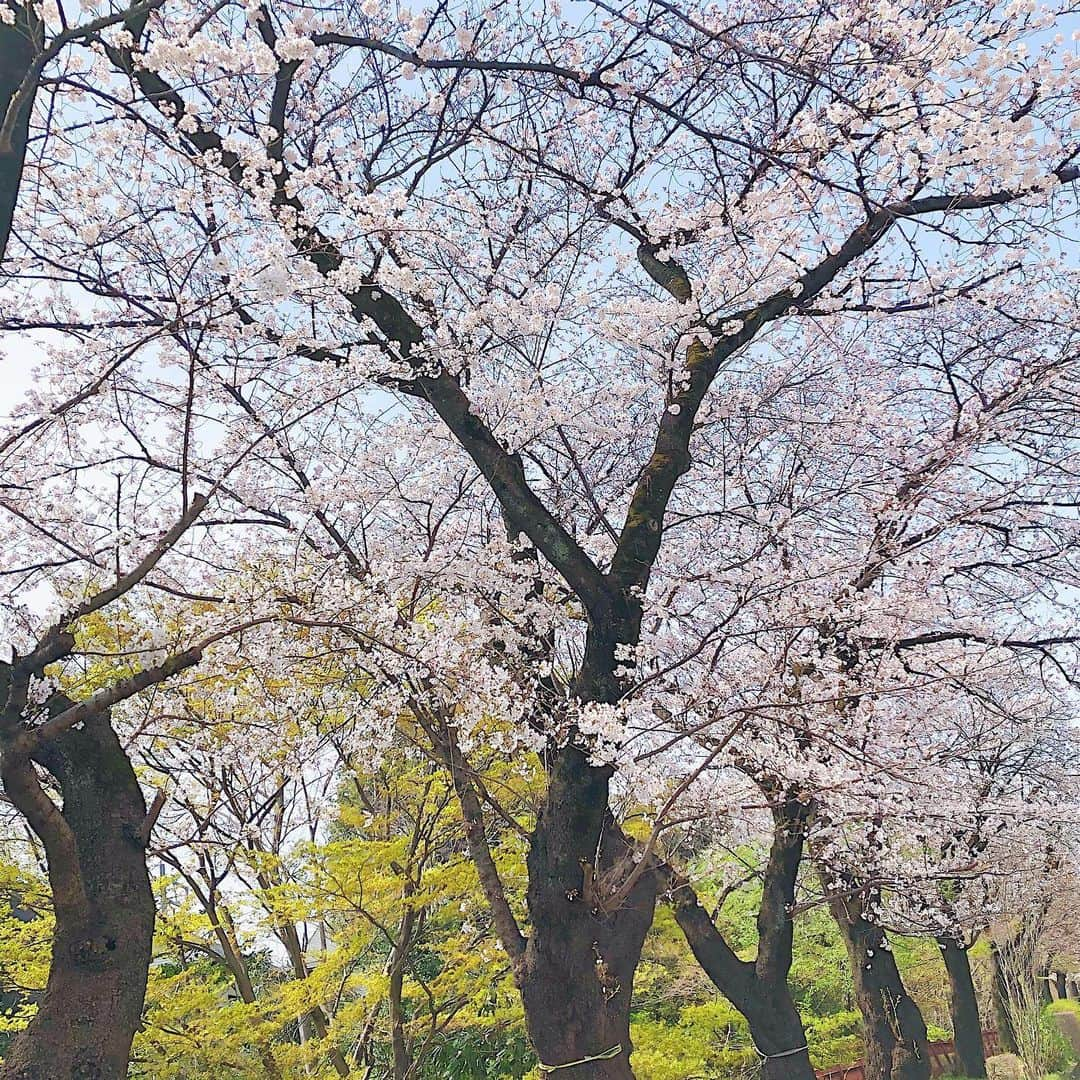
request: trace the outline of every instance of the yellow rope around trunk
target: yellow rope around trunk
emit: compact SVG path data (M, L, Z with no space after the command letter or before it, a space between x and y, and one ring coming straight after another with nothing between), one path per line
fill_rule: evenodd
M622 1045L618 1044L608 1050L596 1055L586 1057L559 1065L547 1065L539 1063L539 1070L543 1075L593 1062L612 1059L622 1053Z

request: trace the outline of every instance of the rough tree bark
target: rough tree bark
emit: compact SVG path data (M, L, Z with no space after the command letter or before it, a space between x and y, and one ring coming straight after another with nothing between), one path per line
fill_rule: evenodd
M793 797L783 799L773 806L774 837L764 873L762 902L757 916L758 950L755 961L743 961L733 952L688 884L678 880L669 891L676 918L694 954L709 977L747 1021L755 1045L763 1058L761 1072L763 1080L813 1080L815 1074L809 1055L805 1031L787 981L792 959L794 890L802 857L806 824L813 809Z
M1016 1054L1018 1046L1008 1003L1009 995L1005 965L1000 954L1002 947L992 941L991 946L992 980L992 995L999 1039L999 1044L1003 1052Z
M866 1080L928 1080L931 1074L927 1032L921 1012L906 990L883 929L866 919L863 895L833 896L830 909L841 931L850 959L857 1003L862 1015L866 1049Z
M584 753L570 746L561 751L549 775L548 788L528 853L528 904L531 932L523 953L518 977L530 1038L543 1065L554 1067L560 1080L632 1080L629 1022L633 978L654 912L656 887L651 875L645 874L614 912L604 911L604 879L625 876L633 865L631 846L613 821L608 808L609 770L590 767Z
M471 769L450 728L419 701L412 702L414 712L428 736L434 755L451 776L464 818L466 841L492 915L494 928L510 962L516 985L522 997L528 1034L541 1064L541 1076L554 1075L560 1080L631 1080L629 1018L633 978L654 912L657 887L653 874L643 873L616 903L604 903L634 870L634 848L613 819L607 802L611 769L591 766L583 750L570 745L549 754L546 794L529 837L527 901L531 933L523 934L504 890L488 841L481 796Z
M105 713L88 718L82 728L67 730L35 752L34 761L57 781L62 795L62 810L47 795L30 760L8 751L4 753L0 770L7 795L39 836L46 852L56 919L49 979L34 1020L15 1039L0 1069L1 1080L122 1080L126 1075L131 1043L140 1021L152 946L155 912L145 858L147 811L136 776Z
M937 937L950 984L949 1004L958 1063L963 1077L980 1078L987 1076L985 1055L977 997L966 946L952 937L945 935Z
M516 969L530 1039L541 1061L541 1075L556 1075L559 1080L633 1080L629 1021L633 982L646 935L654 917L657 883L654 874L637 872L634 844L621 831L609 808L610 768L591 765L584 750L570 744L552 754L544 800L531 836L527 860L528 882L526 896L531 932L523 944ZM591 617L584 659L573 688L578 701L614 703L623 691L615 673L617 644L636 641L640 630L640 605L612 605L604 618ZM632 888L621 889L636 874Z

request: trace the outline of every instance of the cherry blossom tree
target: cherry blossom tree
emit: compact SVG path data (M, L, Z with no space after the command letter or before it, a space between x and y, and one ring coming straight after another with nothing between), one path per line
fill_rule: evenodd
M1075 56L1054 34L1059 17L1025 4L694 5L475 7L457 3L415 13L385 5L202 5L177 1L102 28L59 80L49 170L33 165L23 188L28 270L14 287L5 326L95 336L99 379L77 390L103 409L119 378L140 409L109 416L137 442L158 408L162 448L140 452L165 490L229 460L227 540L243 521L281 556L270 596L357 643L386 693L364 707L374 736L408 714L454 782L474 859L541 1064L565 1077L630 1078L629 1016L635 970L658 898L671 897L699 960L752 1023L768 1076L809 1076L802 1026L786 985L791 912L803 845L874 852L882 813L919 823L911 792L942 775L938 747L988 671L1030 654L1047 680L1069 683L1076 576L1076 451ZM752 790L776 827L758 959L751 972L702 921L668 835L687 815L719 821ZM548 785L529 835L527 925L506 895L486 838L499 804L468 763L478 741L542 758ZM876 883L853 864L833 899L859 950L874 934ZM162 353L165 378L120 359L143 335ZM212 415L217 434L200 445L191 433Z
M70 26L64 5L54 5L48 12L40 5L9 0L0 10L0 58L4 62L0 71L0 263L4 258L10 234L31 132L31 119L43 74L74 43L84 43L107 28L141 16L162 1L157 0L111 11ZM54 25L53 14L60 25Z
M966 700L947 728L952 746L941 742L921 778L938 773L928 786L911 788L898 812L885 816L875 798L870 823L846 823L839 847L834 839L823 862L823 876L833 881L831 905L847 941L867 1029L867 1068L872 1075L926 1075L925 1027L893 961L888 937L892 931L910 935L933 935L939 944L950 983L950 1009L957 1052L967 1075L985 1075L982 1027L967 950L1002 914L1001 897L1016 888L1028 896L1039 895L1065 862L1071 822L1045 818L1039 810L1048 800L1069 808L1075 804L1076 739L1070 728L1027 688L1017 695L1006 685L988 686L983 680L984 697ZM1038 678L1025 669L1022 682L1037 686Z
M134 326L125 341L91 338L69 327L65 338L26 338L23 301L16 296L9 323L20 349L39 349L38 387L5 418L0 444L4 479L0 486L0 522L5 550L0 615L5 657L0 663L0 776L6 798L25 820L45 851L56 919L48 984L31 1025L16 1038L0 1070L6 1078L79 1073L124 1077L131 1041L140 1019L153 935L155 910L144 856L162 801L147 802L131 762L130 744L149 733L114 723L114 710L197 665L231 638L281 621L284 601L271 585L242 594L228 580L226 551L247 518L226 480L262 437L221 458L216 416L197 414L191 387L151 347L158 333ZM46 303L70 306L60 285ZM205 435L215 447L206 458L195 443ZM179 444L167 423L182 415ZM134 619L124 614L137 598L143 605ZM161 364L161 378L147 377L147 368Z
M186 647L148 653L148 662L126 677L118 674L75 698L69 695L64 683L87 685L74 674L83 658L76 635L80 623L99 612L150 574L207 502L199 497L132 570L67 608L26 648L21 635L0 670L4 702L0 770L5 794L41 841L47 860L56 918L49 982L35 1019L4 1060L5 1076L41 1076L46 1059L62 1068L94 1063L112 1075L122 1075L141 1010L153 930L154 912L144 853L153 821L133 770L109 718L112 706L197 663L216 635L194 640ZM34 568L14 566L8 572L34 575ZM88 570L80 555L78 570Z

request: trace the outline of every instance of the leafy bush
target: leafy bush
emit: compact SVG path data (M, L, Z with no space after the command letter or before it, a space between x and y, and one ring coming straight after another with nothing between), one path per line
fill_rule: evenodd
M1080 1057L1074 1043L1066 1033L1067 1029L1060 1019L1067 1016L1070 1026L1074 1025L1078 1035L1080 1035L1080 1004L1072 1001L1057 1001L1043 1008L1042 1021L1046 1028L1047 1062L1049 1071L1068 1075L1076 1066Z
M807 1016L805 1026L811 1058L815 1068L824 1068L835 1065L855 1062L863 1057L863 1040L860 1014L855 1010L843 1010L830 1015L820 1016Z
M752 1075L759 1063L745 1019L724 999L718 996L707 1002L683 1006L674 1026L661 1021L639 1020L632 1025L632 1036L635 1047L633 1062L638 1080L688 1080L692 1078L736 1077Z
M1045 1013L1050 1016L1066 1014L1070 1014L1076 1016L1080 1021L1080 1002L1072 1000L1059 1000L1051 1003L1045 1007Z

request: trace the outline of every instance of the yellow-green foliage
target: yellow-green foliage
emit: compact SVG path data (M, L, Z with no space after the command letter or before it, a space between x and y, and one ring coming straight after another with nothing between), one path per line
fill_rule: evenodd
M412 921L401 993L402 1017L410 1051L420 1059L416 1080L507 1080L536 1076L536 1059L528 1049L520 1001L494 935L477 875L466 851L460 809L445 775L402 739L384 757L344 778L329 831L320 839L273 852L238 844L232 855L237 873L216 898L212 918L180 874L155 880L159 921L143 1026L136 1038L131 1076L140 1080L260 1080L271 1077L329 1080L338 1075L331 1060L332 1048L352 1060L359 1044L372 1078L390 1075L389 967L392 940ZM758 1060L745 1022L696 965L668 907L659 906L633 990L633 1063L638 1080L735 1080L752 1074ZM791 985L805 1022L812 1059L818 1068L862 1057L859 1015L854 1009L845 951L827 909L818 905L797 919ZM33 992L45 983L52 926L46 887L35 875L0 863L0 991ZM946 1014L940 958L932 940L896 939L896 957L930 1021ZM484 783L526 829L541 785L537 773L498 759L484 763ZM513 906L524 924L525 840L521 831L492 812L488 818L494 855ZM760 888L751 879L727 895L717 923L742 958L754 957ZM301 973L294 971L276 933L287 924L308 940ZM237 978L222 954L222 936L233 946L256 1000L240 1001ZM722 877L742 877L763 853L747 849L732 855ZM0 1037L26 1022L32 1007L24 999L0 1023ZM3 896L40 913L33 921L16 920ZM327 1037L318 1037L308 1021L315 1006L326 1016ZM720 894L706 879L700 891L708 905ZM1054 1010L1080 1009L1060 1002Z
M47 979L53 924L51 901L46 882L41 878L13 864L0 862L0 1054L10 1035L26 1025L33 1013L33 995L44 988Z
M236 942L258 996L254 1004L239 1003L209 917L176 877L159 882L158 961L148 987L146 1023L136 1042L137 1075L156 1080L183 1080L194 1074L233 1078L265 1076L268 1056L284 1077L330 1075L329 1044L348 1055L362 1032L368 1032L369 1055L385 1056L388 1039L388 959L392 942L408 919L413 925L401 994L407 1039L431 1058L452 1051L467 1059L470 1047L514 1045L519 1064L525 1049L521 1010L506 960L494 940L474 866L463 850L460 809L444 775L417 753L399 747L368 773L358 772L343 785L336 823L325 841L303 843L283 853L239 849L235 855L241 876L259 885L219 903L218 916ZM505 826L493 850L512 901L521 909L525 844L519 832ZM328 948L309 948L304 957L307 973L297 978L275 940L275 930L287 924L306 929ZM494 765L487 778L511 804L523 801L535 778ZM329 1023L327 1039L297 1037L300 1019L318 1005Z
M1068 1014L1073 1015L1080 1019L1080 1002L1073 1000L1058 1000L1051 1003L1046 1006L1046 1012L1050 1015L1057 1015Z
M682 1080L701 1078L750 1076L759 1059L753 1048L745 1021L724 998L716 996L711 1001L682 1007L674 1021L639 1020L632 1025L632 1037L635 1047L633 1062L638 1080Z
M152 970L147 993L146 1026L137 1034L133 1051L132 1075L163 1080L185 1080L209 1076L226 1080L244 1080L262 1075L255 1048L269 1036L263 1009L259 1004L250 1005L229 998L227 982L211 963L198 962L178 971L170 964L156 964Z

